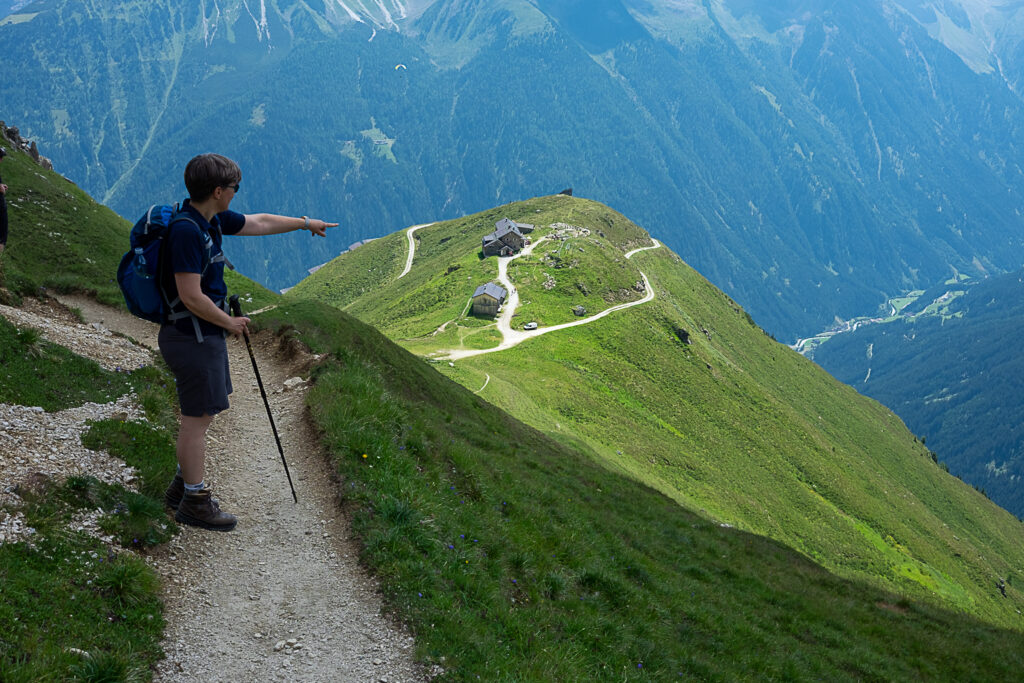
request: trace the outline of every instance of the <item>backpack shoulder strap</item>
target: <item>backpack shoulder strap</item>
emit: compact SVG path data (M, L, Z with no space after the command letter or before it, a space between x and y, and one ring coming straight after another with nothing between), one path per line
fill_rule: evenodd
M216 258L211 258L213 240L208 231L203 230L196 220L182 211L175 204L175 213L168 223L168 227L177 221L186 221L191 223L204 234L204 258L203 273L212 262L224 261L230 268L234 269L224 256L222 251ZM166 321L171 322L185 318L190 318L193 326L198 343L203 343L204 337L200 328L198 318L182 305L180 296L171 301L167 301L167 296L161 287L169 312ZM219 306L226 312L230 314L226 297ZM211 226L211 230L220 231L220 228ZM176 309L180 306L180 311Z
M168 323L184 318L191 318L198 343L202 343L204 338L198 324L198 318L182 305L180 295L171 300L165 288L166 278L172 277L164 271L164 260L160 259L158 263L158 279L160 291L165 303L167 313L165 318ZM175 223L184 221L192 224L202 232L201 227L196 220L180 209L180 205L174 204L171 217L167 222L168 232ZM209 246L204 252L204 261L209 260Z

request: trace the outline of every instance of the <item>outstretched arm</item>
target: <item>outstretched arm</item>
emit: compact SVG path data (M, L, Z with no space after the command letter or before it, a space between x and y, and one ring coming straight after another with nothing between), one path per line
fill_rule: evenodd
M279 234L307 228L314 235L325 236L327 228L336 227L339 223L331 223L318 219L313 219L306 217L291 217L262 213L257 214L245 214L245 226L236 234L244 236L258 236Z

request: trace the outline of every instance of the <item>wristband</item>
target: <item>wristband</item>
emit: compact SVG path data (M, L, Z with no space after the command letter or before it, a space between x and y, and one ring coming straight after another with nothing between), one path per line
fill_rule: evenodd
M304 224L303 228L305 229L309 229L310 224L310 220L308 216L302 216L303 220L304 220Z

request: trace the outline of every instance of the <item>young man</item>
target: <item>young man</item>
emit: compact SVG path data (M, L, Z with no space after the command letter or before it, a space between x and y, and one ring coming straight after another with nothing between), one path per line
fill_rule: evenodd
M326 229L338 225L303 216L298 218L261 213L244 215L228 209L240 188L241 172L236 162L217 154L203 154L192 159L185 168L184 181L190 196L171 225L160 256L164 287L170 302L181 299L159 332L158 343L162 355L175 376L182 416L176 446L179 469L165 495L166 503L176 510L176 521L213 530L231 531L236 525L236 517L222 511L204 483L205 435L215 415L229 407L228 396L232 392L225 337L228 332L237 338L247 329L248 317L234 318L226 312L227 291L223 276L222 235L262 236L307 229L314 235L325 236Z
M0 178L0 256L1 258L5 249L8 236L8 221L6 199L7 185L2 182L2 178ZM0 146L0 162L6 155L6 151Z

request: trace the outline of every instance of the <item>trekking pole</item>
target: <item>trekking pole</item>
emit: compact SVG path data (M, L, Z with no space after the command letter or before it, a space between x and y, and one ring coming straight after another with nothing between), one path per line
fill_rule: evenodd
M267 396L256 362L248 333L243 330L243 335L245 340L251 362L264 403L281 458L295 504L297 502L297 497L288 468L283 451L283 449L273 417ZM242 317L241 306L240 308L239 297L237 294L230 296L230 306L232 313L235 317Z

